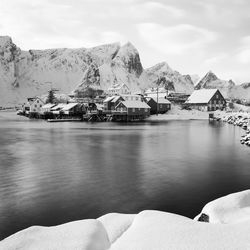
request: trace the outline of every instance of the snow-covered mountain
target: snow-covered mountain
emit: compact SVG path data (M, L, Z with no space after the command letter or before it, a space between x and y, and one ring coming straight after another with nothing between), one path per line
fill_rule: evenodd
M179 72L172 69L169 66L166 62L163 62L156 65L145 70L144 74L143 75L147 82L147 85L151 87L157 85L162 86L166 86L169 90L173 90L177 92L179 92L191 94L194 89L194 85L193 83L190 75L181 75Z
M59 49L37 50L22 51L13 43L10 37L0 37L0 85L1 89L0 94L0 106L10 106L14 104L19 104L25 101L26 97L43 94L47 92L51 87L56 88L63 93L70 93L76 84L82 77L84 75L91 65L102 65L111 61L119 51L120 47L119 43L104 45L88 49L84 48L76 49Z
M212 89L216 88L220 90L222 94L226 97L229 97L231 94L233 88L235 87L235 83L231 80L228 81L219 79L212 71L209 71L197 84L195 87L196 90L204 88L208 89Z
M68 48L23 51L15 45L10 37L6 36L0 36L0 106L11 106L25 102L26 98L32 96L45 94L52 87L57 89L62 93L71 93L75 91L83 91L88 87L105 90L113 85L121 84L125 83L133 92L141 91L152 86L168 84L169 88L181 92L191 93L193 89L193 84L190 76L183 76L179 73L171 69L166 63L162 63L148 69L144 70L140 60L139 52L130 42L122 46L118 43L103 45L92 48L66 49Z
M244 99L249 100L250 100L250 83L246 83L239 85L237 85L231 80L228 81L219 79L212 71L209 71L197 84L194 89L198 89L207 88L205 89L215 88L219 89L226 98Z
M250 99L250 83L244 83L240 85L237 85L234 87L232 92L231 93L231 98L240 99L244 99L248 101L249 103Z

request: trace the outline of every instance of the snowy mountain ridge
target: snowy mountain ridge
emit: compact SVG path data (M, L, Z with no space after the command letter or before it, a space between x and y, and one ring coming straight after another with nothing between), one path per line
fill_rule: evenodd
M196 90L205 88L208 89L213 89L215 88L220 90L223 95L227 98L242 99L250 100L250 84L246 83L240 84L242 85L237 85L231 80L228 81L219 79L212 71L210 71L202 78L201 78L195 87Z
M124 83L130 88L132 92L140 92L151 86L160 85L168 85L170 89L178 91L191 93L193 89L193 84L191 78L186 76L182 76L179 72L173 70L165 63L157 65L148 69L144 70L141 62L138 50L129 42L122 46L118 43L108 44L90 48L69 49L65 48L53 49L23 51L15 45L10 37L6 36L0 36L0 84L1 88L0 97L0 106L12 106L25 102L27 97L45 94L52 87L57 89L61 92L66 94L78 91L82 91L89 87L96 89L106 90L111 86Z
M194 91L194 83L198 79L197 75L183 75L177 71L173 70L166 62L159 63L154 66L147 69L143 68L138 50L129 42L122 46L118 43L107 44L91 48L86 48L70 49L66 48L23 51L13 43L11 38L7 36L0 36L0 106L12 106L24 103L27 97L39 96L46 94L51 87L58 89L62 93L69 94L83 91L87 88L99 90L106 90L114 85L119 85L126 84L134 94L136 92L141 92L150 87L160 86L172 91L190 94ZM237 86L231 81L225 81L221 80L210 71L204 78L199 81L195 88L219 88L226 97L245 98L250 98L250 88L248 84Z

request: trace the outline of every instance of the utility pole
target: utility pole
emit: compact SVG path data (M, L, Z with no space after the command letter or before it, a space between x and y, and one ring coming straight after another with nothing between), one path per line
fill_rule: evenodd
M157 84L157 107L156 114L158 117L158 90L159 86Z

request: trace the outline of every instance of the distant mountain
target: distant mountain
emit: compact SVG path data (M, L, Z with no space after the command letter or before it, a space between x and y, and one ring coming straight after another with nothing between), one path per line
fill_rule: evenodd
M91 64L101 65L111 61L119 51L120 47L118 43L100 46L89 49L82 48L78 49L58 49L36 50L23 51L16 46L12 41L10 37L0 37L0 106L5 106L23 103L27 97L44 94L51 88L51 86L60 90L60 92L69 93Z
M196 74L192 74L194 75L190 75L191 78L195 86L196 84L197 86L198 81L199 83L200 77L200 76Z
M243 100L244 99L250 102L250 83L244 83L240 85L237 85L234 87L230 97L232 98L239 99Z
M212 71L209 71L197 84L195 87L196 90L205 88L206 89L212 89L216 88L220 90L222 94L226 97L230 97L231 95L231 93L236 85L235 84L232 80L230 80L228 81L219 79Z
M188 75L181 75L179 72L172 69L170 67L166 62L163 62L156 65L145 70L144 74L143 75L147 82L147 86L153 87L157 85L159 86L166 87L170 90L178 92L187 93L191 94L194 89L194 86L191 77Z
M71 93L84 91L88 88L106 90L113 85L122 84L126 83L133 93L142 91L149 87L159 85L168 85L169 89L180 92L191 93L193 89L193 83L190 76L183 76L178 72L173 70L165 63L158 64L148 69L144 70L140 60L139 52L130 42L122 46L118 43L103 45L92 48L66 49L68 48L23 51L15 45L10 37L6 36L0 36L0 106L12 106L25 102L27 97L45 94L51 87L56 88L62 93Z

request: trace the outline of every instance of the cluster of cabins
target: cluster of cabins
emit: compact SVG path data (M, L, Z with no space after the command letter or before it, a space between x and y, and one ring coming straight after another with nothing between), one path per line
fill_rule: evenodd
M218 109L223 110L226 106L226 101L218 89L209 89L195 90L190 96L185 94L177 93L167 93L164 89L158 92L153 89L147 91L143 94L131 94L128 87L125 85L119 86L121 87L116 86L109 90L108 96L97 97L93 99L87 98L73 98L69 103L45 103L40 97L28 98L28 102L24 105L22 112L29 117L49 119L62 119L78 117L84 120L115 121L128 121L143 120L153 114L164 113L171 109L171 103L181 104L184 108L187 107L190 109L197 109L203 111L214 111Z

